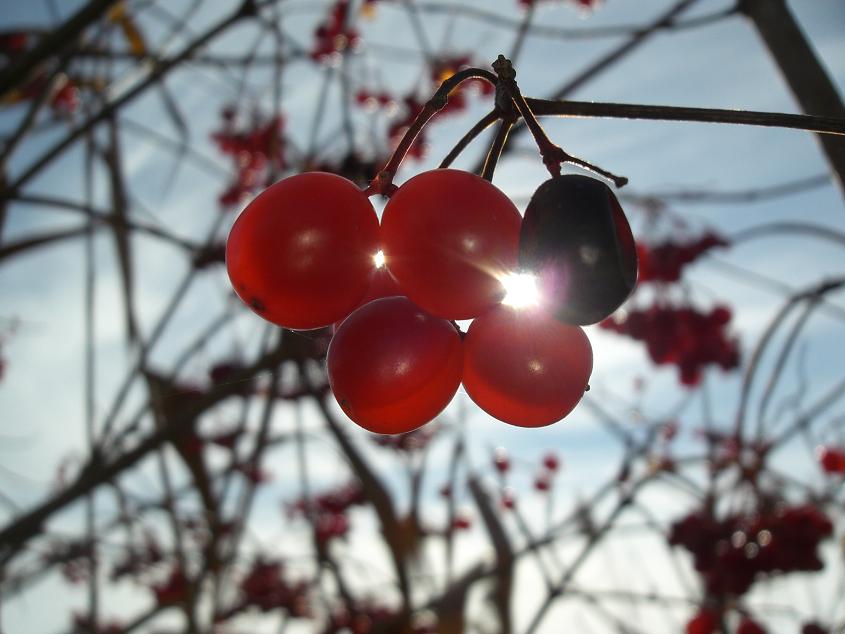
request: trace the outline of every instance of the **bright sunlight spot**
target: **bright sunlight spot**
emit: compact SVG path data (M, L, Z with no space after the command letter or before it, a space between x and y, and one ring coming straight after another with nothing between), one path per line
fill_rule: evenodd
M535 275L527 273L511 273L501 277L500 280L505 289L506 293L502 303L509 306L520 308L532 306L537 304L539 300L539 294L536 283Z
M373 260L376 268L382 268L385 263L385 257L383 252L384 251L380 250L373 256Z

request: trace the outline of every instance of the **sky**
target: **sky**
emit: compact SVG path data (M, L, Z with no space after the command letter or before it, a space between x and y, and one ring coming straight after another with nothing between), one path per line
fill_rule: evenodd
M6 261L0 269L0 323L18 323L1 348L9 363L0 390L0 491L24 509L53 490L57 466L65 460L71 471L85 457L83 243L76 240ZM630 194L697 190L736 191L768 187L826 173L827 167L812 135L798 131L694 123L562 118L542 121L550 138L571 153L628 177ZM578 100L793 112L799 109L753 28L742 18L734 17L706 26L659 35L569 96ZM188 65L166 81L191 123L191 147L218 168L213 172L125 128L122 140L134 216L199 241L219 217L218 197L228 164L209 140L222 107L238 98L271 110L274 79L261 70L243 77ZM790 234L744 242L692 268L688 290L701 307L725 302L734 308L734 326L746 359L785 297L774 286L800 289L843 273L842 247ZM536 431L510 427L488 417L460 390L443 419L465 421L472 465L483 468L493 447L503 446L524 461L518 477L529 483L537 460L549 448L556 448L566 463L555 511L562 514L614 472L621 452L584 404L563 422ZM634 428L638 417L663 417L687 398L672 368L653 368L640 345L589 327L595 362L589 398L618 412ZM224 271L199 278L150 356L164 368L198 332L222 311L233 315L231 335L214 340L183 375L199 380L209 360L256 349L266 329L259 319L232 300ZM384 3L360 28L365 42L348 61L357 86L405 94L420 79L421 59L406 11ZM715 228L729 236L768 222L806 221L836 229L843 225L843 196L833 185L774 200L739 204L671 204L692 229ZM125 342L121 291L112 243L105 234L96 238L96 414L102 421L134 355ZM624 37L571 40L531 35L516 60L517 78L525 96L546 97ZM834 308L816 312L787 370L776 402L785 409L797 383L809 376L802 400L810 403L842 377L842 317ZM136 275L135 299L142 331L148 334L186 269L185 256L153 239L138 237L133 241ZM512 50L515 32L467 17L420 11L429 44L486 63ZM1 607L0 630L13 634L62 631L70 609L84 606L84 594L51 579ZM845 91L845 13L841 0L790 1L789 5L841 94ZM671 559L635 563L659 546L645 539L639 548L621 540L603 550L578 578L581 583L659 587ZM665 0L608 0L587 16L566 2L541 3L534 24L579 29L625 24L646 24L672 4ZM279 501L295 494L292 448L272 453L265 466L275 477L260 493L253 517L256 541L294 554L305 533L279 535ZM281 79L281 101L289 136L298 147L306 146L322 81L312 64L293 62ZM520 135L492 181L521 206L547 176L529 136ZM428 158L404 163L396 183L435 166L459 137L489 108L489 103L473 97L466 113L431 123ZM83 199L85 177L80 146L54 161L25 191ZM12 205L3 240L13 240L45 229L76 225L77 217L36 206ZM756 598L811 612L816 598L828 609L827 578L775 584ZM306 47L323 2L284 2L282 26L292 41ZM706 380L714 418L729 424L738 400L739 377L711 371ZM152 93L133 102L121 116L177 139L159 94ZM2 27L50 24L49 2L0 3ZM309 445L317 483L334 484L345 474L326 438ZM605 631L582 607L563 605L546 618L544 633L566 621L586 631ZM61 135L61 129L24 142L9 165L13 177ZM432 518L442 513L435 500L449 456L445 444L433 451L428 489ZM334 85L317 139L338 138L341 95ZM515 620L523 625L534 610L534 569L525 568ZM678 631L689 610L682 604L665 624L660 614L639 613L649 632ZM214 43L212 52L241 52L256 29L243 25ZM796 475L818 476L804 446L790 448L781 459ZM680 447L691 448L703 415L699 401L684 410ZM674 518L685 501L658 486L649 501L659 514ZM229 12L233 3L206 3L190 25L194 34ZM515 0L452 2L520 19ZM145 463L126 482L140 492L156 483L156 469ZM378 466L401 495L401 471L394 460L374 452ZM388 120L352 109L364 145L369 124L381 130ZM491 137L481 137L454 165L471 170ZM700 0L684 17L713 14L732 4L721 0ZM19 107L0 110L0 134L7 135L23 112ZM462 553L467 562L484 554L483 540L466 536ZM138 595L126 587L115 589L114 608L138 605ZM362 529L348 551L376 552L371 533ZM622 198L636 233L644 228L645 213ZM100 175L93 185L98 207L108 208L107 181ZM136 384L122 414L128 418L143 401L144 391ZM56 525L68 530L80 524L79 512L64 513ZM147 15L141 26L163 38L162 23ZM529 497L525 507L539 520L544 514L541 500ZM136 79L129 74L109 88L113 98ZM305 425L317 436L318 417L305 410ZM788 620L774 621L773 631L791 631ZM48 595L57 607L46 612L38 606ZM177 36L165 50L177 52L183 42ZM62 17L79 3L60 3ZM293 411L278 411L279 421L289 420ZM187 1L167 4L177 14ZM373 554L371 566L388 565ZM223 218L224 231L236 214ZM632 570L648 570L636 580Z

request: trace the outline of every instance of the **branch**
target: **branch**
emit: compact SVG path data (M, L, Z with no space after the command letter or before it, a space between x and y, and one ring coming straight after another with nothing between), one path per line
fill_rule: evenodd
M107 463L95 455L85 466L75 481L29 512L11 522L0 531L0 561L6 563L17 554L26 542L42 530L44 522L58 512L99 486L110 482L174 436L190 421L194 420L207 410L240 390L242 381L251 379L261 372L275 367L293 356L289 346L284 345L286 337L278 347L261 357L251 366L233 375L229 382L219 384L216 389L199 397L189 406L182 408L168 421L168 425L153 432L132 449Z
M101 122L116 113L124 106L151 87L156 86L167 73L190 59L193 53L206 45L217 36L244 17L246 12L239 9L216 24L189 44L178 54L161 61L145 79L119 97L108 103L98 112L88 118L61 140L54 144L29 166L14 182L9 184L3 193L6 196L13 195L79 139L92 130Z
M19 61L0 72L0 97L26 81L33 70L49 58L60 54L77 39L86 28L100 18L117 0L93 0L88 3L73 16L49 35L40 40L38 44L22 56Z
M845 135L845 118L836 117L722 109L680 107L592 102L560 101L526 98L527 103L535 115L556 115L580 117L593 117L639 119L690 122L706 122L796 129L830 135Z

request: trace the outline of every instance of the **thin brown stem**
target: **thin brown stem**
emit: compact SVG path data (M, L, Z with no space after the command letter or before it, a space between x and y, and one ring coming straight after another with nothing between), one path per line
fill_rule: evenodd
M565 162L571 163L596 173L605 178L610 180L618 187L622 187L628 182L627 178L615 175L603 169L571 155L558 146L552 143L538 122L530 106L522 95L515 79L516 74L510 61L500 54L493 66L497 73L500 83L509 94L537 144L544 163L552 177L560 174L561 164Z
M501 119L499 127L490 149L487 155L481 175L485 180L492 181L493 175L502 150L507 140L509 132L515 121L515 117L510 117Z
M448 168L452 163L478 135L498 120L500 115L495 109L486 115L475 124L458 142L440 163L439 168Z
M432 117L447 104L449 94L462 82L472 79L483 79L495 85L497 81L496 76L489 71L478 68L468 68L459 71L444 81L432 97L427 102L403 137L387 164L377 175L365 190L365 194L369 196L380 194L389 197L395 190L392 180L407 152L420 132Z
M845 135L845 119L837 117L806 115L725 109L701 108L593 102L564 101L525 98L533 114L540 116L556 115L561 116L618 118L688 122L704 122L785 128L814 132L822 134Z

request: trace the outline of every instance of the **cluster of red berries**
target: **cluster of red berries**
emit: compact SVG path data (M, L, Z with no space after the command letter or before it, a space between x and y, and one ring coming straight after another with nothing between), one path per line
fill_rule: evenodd
M636 256L630 230L614 196L604 183L582 176L559 176L542 185L529 206L524 223L512 202L487 180L459 170L439 169L412 178L393 192L380 222L366 194L349 181L332 174L311 172L284 179L261 193L236 220L227 242L226 263L232 286L243 301L266 320L290 329L315 329L339 323L329 346L327 362L331 389L345 413L364 428L377 433L409 432L433 419L449 403L461 383L481 409L505 422L530 427L548 425L566 416L583 396L592 368L592 350L586 335L577 324L596 322L614 310L631 292L636 275ZM535 272L550 301L520 309L505 303L505 281L520 264ZM463 340L453 320L474 319ZM574 219L583 243L567 229L567 219ZM374 258L378 253L384 260L380 271Z
M333 538L342 537L348 533L349 527L347 512L353 506L366 504L366 499L363 491L357 483L350 483L339 488L316 496L310 499L299 499L289 509L289 513L302 515L312 519L317 540L322 544L326 544Z
M284 565L278 561L269 561L258 558L239 584L240 596L235 604L215 615L215 622L221 623L244 611L253 608L266 612L282 609L293 617L306 617L311 613L308 598L309 584L304 581L289 582L284 576Z
M698 238L687 242L668 241L650 246L640 243L636 244L639 261L639 283L650 282L663 282L670 283L679 281L685 267L693 262L713 248L729 246L729 242L725 239L712 232L707 232Z
M349 26L349 20L350 4L349 0L337 0L331 8L323 22L318 25L314 32L314 42L310 54L315 61L324 61L331 58L340 52L349 48L354 48L360 43L360 37L357 31Z
M541 459L539 472L535 476L533 484L535 490L541 493L546 493L551 490L555 476L560 467L560 460L555 453L548 452ZM507 452L504 448L500 447L493 452L493 467L498 473L502 485L506 482L507 476L511 469L511 462ZM503 508L509 510L515 507L515 499L512 490L508 487L503 486L500 495L500 503Z
M683 546L693 555L695 568L702 576L709 596L719 597L744 595L761 574L784 574L797 571L817 571L823 567L818 552L819 543L832 534L832 524L826 515L815 506L808 504L796 506L778 504L770 509L749 515L733 515L719 521L710 512L694 512L672 525L669 537L669 544Z
M678 367L681 382L688 386L695 386L700 382L704 366L715 365L725 370L735 369L739 363L739 349L737 340L728 336L725 331L731 317L731 310L720 305L708 313L701 312L692 307L677 307L656 305L644 310L631 310L624 316L617 316L601 321L600 327L627 336L645 343L650 357L655 364L672 364Z
M234 109L226 107L222 112L223 126L221 130L212 134L212 138L222 152L231 157L236 171L236 178L219 197L220 205L227 207L238 204L246 195L251 194L264 187L270 170L281 170L284 166L284 141L282 136L283 122L282 117L273 117L266 121L255 120L248 129L237 129Z

